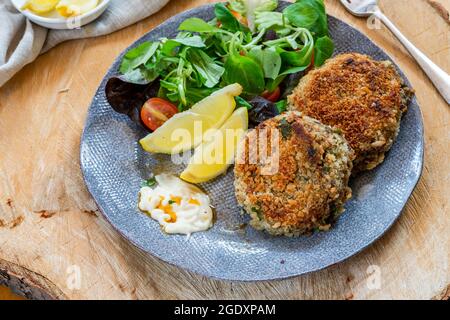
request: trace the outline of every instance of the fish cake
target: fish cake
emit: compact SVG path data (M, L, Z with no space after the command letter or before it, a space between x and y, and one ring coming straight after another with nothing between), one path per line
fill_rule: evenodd
M340 129L355 152L354 173L366 170L371 170L384 161L385 154L391 147L398 134L402 115L406 110L412 95L412 91L404 85L403 81L390 61L375 61L368 56L356 53L349 53L340 55L327 61L323 66L308 73L299 83L288 98L289 110L299 111L306 115L316 119L327 125Z

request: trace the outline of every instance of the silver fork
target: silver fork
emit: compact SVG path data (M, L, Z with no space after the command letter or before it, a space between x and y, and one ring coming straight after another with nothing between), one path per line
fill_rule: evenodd
M366 17L373 16L383 22L398 39L416 60L423 70L426 73L437 89L449 105L450 103L450 76L432 61L422 52L410 42L392 22L382 13L377 4L377 0L340 0L347 10L357 17Z

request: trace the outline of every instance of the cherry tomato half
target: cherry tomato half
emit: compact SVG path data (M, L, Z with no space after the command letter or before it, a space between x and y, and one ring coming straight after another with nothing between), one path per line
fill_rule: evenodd
M142 121L145 125L147 127L153 131L160 127L164 123L178 112L177 107L171 103L163 99L159 98L151 98L143 105L140 116Z
M280 87L278 87L272 92L268 92L267 90L262 93L262 97L272 102L276 102L280 99L281 93Z

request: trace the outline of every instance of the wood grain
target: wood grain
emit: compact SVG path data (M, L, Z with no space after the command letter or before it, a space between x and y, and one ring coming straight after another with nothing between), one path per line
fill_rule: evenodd
M401 218L387 234L368 249L343 263L313 274L281 281L247 283L218 281L190 273L157 260L130 245L102 218L84 185L79 166L79 142L88 107L98 85L116 56L132 42L166 19L187 9L212 1L205 0L173 1L156 15L116 33L94 39L72 41L58 46L27 66L0 90L0 273L9 285L24 288L29 285L48 293L38 298L50 297L64 299L218 299L228 298L305 299L415 299L448 298L450 230L448 192L450 185L449 146L450 110L422 71L390 33L383 26L380 30L368 28L366 21L349 16L336 0L326 0L328 12L357 27L387 51L406 73L417 92L425 123L425 165L423 175ZM446 71L450 73L450 27L427 0L382 0L381 5L385 12L414 43ZM373 288L373 279L380 274L380 288ZM22 279L19 284L7 279Z
M448 6L450 3L441 3L442 2L432 0L428 0L428 1L433 8L435 8L440 15L446 22L450 24L450 14L448 8ZM446 6L445 4L446 4L448 5Z

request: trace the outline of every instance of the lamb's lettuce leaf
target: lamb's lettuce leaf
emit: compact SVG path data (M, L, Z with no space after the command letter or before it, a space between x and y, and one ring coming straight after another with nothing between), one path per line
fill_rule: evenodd
M263 69L265 78L274 79L279 75L281 67L282 61L280 56L275 49L271 48L267 48L263 49L264 48L260 47L254 47L247 55L258 62Z
M159 42L151 42L147 41L132 49L126 53L123 59L120 67L120 71L122 74L126 74L146 63L153 56L157 50L159 46Z
M314 48L314 63L316 67L318 67L324 64L326 60L330 58L333 54L334 50L334 43L327 35L316 40Z
M189 62L193 65L195 69L201 76L203 80L204 84L207 88L211 88L215 86L219 83L222 76L225 70L223 67L218 64L209 56L201 50L191 48L187 53L187 58Z
M265 86L264 73L262 67L256 61L249 57L237 54L229 56L225 64L225 72L223 78L225 84L230 84L237 83L241 84L245 92L251 94L259 94L264 90Z
M292 25L310 30L313 34L315 38L319 38L324 36L328 36L328 27L327 16L325 10L325 6L322 0L300 0L294 4L287 7L283 12L283 13Z

